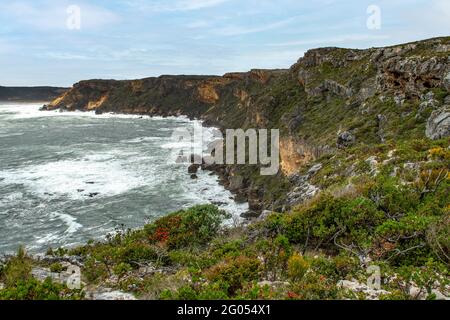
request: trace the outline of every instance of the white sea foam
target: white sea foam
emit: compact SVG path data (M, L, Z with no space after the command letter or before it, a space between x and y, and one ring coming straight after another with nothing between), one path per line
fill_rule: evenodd
M4 171L0 171L0 177L5 178L0 183L5 184L23 184L27 189L41 197L46 198L58 195L64 195L74 200L92 197L107 197L117 195L138 187L151 183L151 181L146 181L139 173L125 167L123 161L114 159L110 153L105 154L89 155L79 159L50 162L44 164L27 166L14 170Z
M145 115L133 114L111 113L96 114L95 111L62 111L58 110L44 111L39 109L44 105L40 104L8 104L6 105L0 105L0 116L5 116L9 119L28 119L33 118L56 117L85 117L105 119L111 118L124 119L146 119L159 120L169 119L174 120L177 122L190 122L189 118L182 116L176 116L166 117Z
M51 214L51 217L57 218L64 222L67 226L67 228L65 232L67 234L71 234L75 233L80 229L83 227L80 223L78 223L76 218L68 214L60 213L56 212Z

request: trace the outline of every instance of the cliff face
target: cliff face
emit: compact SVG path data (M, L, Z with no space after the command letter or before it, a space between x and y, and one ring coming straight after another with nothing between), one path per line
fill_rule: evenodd
M255 70L245 73L230 73L223 76L164 76L131 81L93 80L79 82L69 91L49 104L46 108L68 110L95 110L99 113L106 112L118 112L169 116L181 114L205 120L207 124L228 128L276 128L281 130L281 170L278 176L263 178L256 176L257 169L245 167L224 169L222 173L224 177L240 175L244 177L239 189L248 199L261 199L263 204L254 205L256 211L265 208L279 209L291 200L287 198L303 179L297 179L298 172L321 157L358 145L371 145L416 138L440 139L450 136L450 36L390 47L361 50L334 48L311 49L288 70Z
M254 70L247 73L228 74L222 77L214 76L163 76L156 78L148 78L140 80L123 81L107 80L96 80L82 81L74 85L72 89L46 106L47 109L78 110L95 110L99 113L106 112L119 112L168 116L182 114L194 118L204 117L214 121L214 116L222 113L218 108L245 103L248 93L268 84L279 75L288 71Z
M66 88L50 87L4 87L0 86L0 101L18 102L49 101L53 100L60 96L70 89Z

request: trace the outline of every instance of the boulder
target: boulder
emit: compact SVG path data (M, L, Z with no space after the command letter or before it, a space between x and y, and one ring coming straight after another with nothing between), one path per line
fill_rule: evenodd
M241 217L247 219L258 218L261 214L256 211L255 211L250 210L245 212L240 215Z
M443 81L444 88L448 91L450 91L450 72L448 72L444 78Z
M389 294L389 292L384 290L378 290L374 288L372 288L365 284L363 284L354 279L352 281L346 280L341 280L337 283L338 288L346 289L356 293L361 293L365 294L367 299L370 300L378 300L380 295L384 295Z
M123 300L122 301L138 300L131 294L120 291L114 291L110 289L105 289L104 287L104 289L97 291L89 292L86 294L91 300L110 301L114 300L117 301Z
M356 142L356 138L355 137L352 133L348 131L344 131L338 135L337 144L338 148L346 148L351 146Z
M200 167L200 165L198 164L193 164L189 166L188 171L189 174L196 174L198 171Z
M426 136L431 139L436 140L450 136L450 106L445 107L440 109L433 112L427 122L426 131Z

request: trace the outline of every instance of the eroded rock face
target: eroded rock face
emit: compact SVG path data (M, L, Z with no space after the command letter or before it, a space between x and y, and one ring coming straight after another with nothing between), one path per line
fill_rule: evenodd
M436 140L450 136L450 106L445 107L440 109L433 112L428 120L426 130L426 135L428 138Z
M446 59L433 57L427 59L415 57L410 57L406 58L395 56L380 63L379 67L381 71L377 78L378 91L390 90L403 92L410 96L420 96L423 91L431 88L435 88L440 86L445 76L447 68Z
M314 150L306 144L295 140L296 139L289 138L285 139L281 139L280 144L280 155L281 161L280 163L282 172L288 176L296 172L303 166L309 163L316 158Z
M353 93L352 89L345 86L335 81L326 79L320 86L319 86L311 90L307 91L309 95L314 96L320 96L329 93L333 95L339 96L347 98L352 97Z

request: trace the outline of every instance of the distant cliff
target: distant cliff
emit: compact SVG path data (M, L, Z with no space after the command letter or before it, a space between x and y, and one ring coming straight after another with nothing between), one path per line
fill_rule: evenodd
M38 102L47 101L51 101L55 99L66 92L69 88L49 87L6 87L0 86L0 101L32 102L34 101Z

